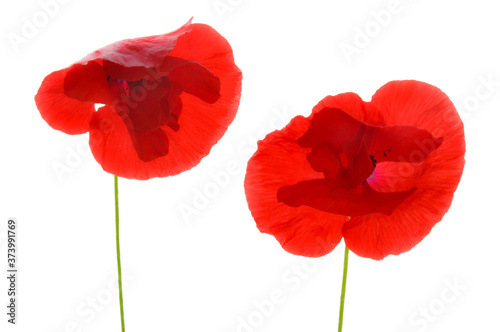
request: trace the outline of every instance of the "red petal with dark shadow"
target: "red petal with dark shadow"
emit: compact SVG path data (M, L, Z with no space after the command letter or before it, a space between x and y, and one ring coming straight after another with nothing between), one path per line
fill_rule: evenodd
M346 93L342 93L334 96L328 96L324 98L313 108L312 113L309 117L310 117L326 108L337 109L341 110L349 115L357 121L363 122L371 125L384 126L386 125L384 114L377 109L369 108L369 103L364 102L357 94L350 92Z
M436 138L426 130L411 126L387 126L385 127L375 127L370 132L366 140L369 142L368 153L373 156L378 163L388 161L418 163L424 161L428 156L442 144L444 138Z
M175 153L175 159L186 158L186 163L183 168L188 169L196 165L205 156L210 152L211 147L219 141L236 115L240 99L242 74L234 62L232 50L228 42L210 26L202 24L193 24L190 33L179 37L175 48L169 55L175 57L196 62L208 70L211 74L203 70L201 82L209 83L203 89L197 88L192 93L183 93L180 97L182 104L182 109L180 113L178 123L180 128L175 135L169 135L169 139L171 148L169 154ZM207 92L213 91L215 82L211 75L217 77L220 84L220 97L214 102L214 98L210 100L212 94Z
M277 191L287 184L323 178L323 174L313 169L307 160L306 156L309 150L298 145L296 140L305 133L311 121L300 116L295 118L284 129L268 134L265 139L259 142L258 150L252 157L248 163L244 186L249 208L260 231L275 236L285 250L293 254L311 257L317 257L325 255L334 249L340 241L342 224L349 218L344 216L327 213L307 206L293 207L278 201Z
M177 174L187 170L198 164L210 151L211 147L221 138L234 118L239 102L241 87L241 73L234 63L231 47L224 38L209 26L193 23L191 32L180 36L171 55L177 57L197 62L220 79L220 97L213 103L208 103L196 96L188 93L182 93L177 101L174 95L164 94L161 100L162 106L174 107L168 115L173 119L166 120L167 115L163 111L160 120L161 129L168 141L168 153L153 160L150 153L157 154L165 153L166 149L158 144L151 150L144 150L143 160L139 157L130 138L129 129L138 126L148 130L148 122L140 116L129 122L123 121L117 113L108 108L100 109L93 119L90 140L92 151L96 159L107 172L126 178L147 179L153 177L163 177ZM99 123L109 121L113 123L114 130L103 131L99 129ZM206 81L206 71L202 72L201 82Z
M208 103L215 103L220 97L220 79L202 65L198 63L170 56L168 56L160 69L168 74L168 78L174 82L180 85L183 91L193 95Z
M112 94L108 81L108 75L101 65L96 61L90 61L85 65L75 64L70 67L64 79L64 92L67 97L75 99L81 102L86 102L106 104L112 104L115 98Z
M113 77L123 80L129 80L133 81L139 79L131 79L136 74L142 70L140 67L145 68L152 68L159 67L163 62L165 58L176 46L177 39L182 36L190 32L192 27L190 19L186 24L174 31L166 34L129 39L124 40L113 43L93 52L82 59L77 63L85 64L89 61L99 59L105 60L121 66L124 70L116 70L117 75L123 74L130 76L120 77Z
M91 150L97 162L102 166L104 170L121 177L140 179L146 179L157 176L165 176L164 174L169 171L170 164L167 160L169 145L168 138L165 132L161 129L152 132L140 134L133 133L132 139L127 126L124 121L112 107L108 106L103 106L94 115L90 123L90 144Z
M307 158L312 168L318 172L324 173L326 178L334 178L336 177L340 167L340 161L338 157L338 152L333 148L331 144L327 143L322 143L314 147L311 152L307 154Z
M72 135L85 133L89 131L89 123L92 116L95 112L94 103L83 103L77 100L67 97L64 92L64 81L70 67L62 70L56 71L48 75L43 81L35 97L35 101L38 108L43 119L53 128Z
M448 210L463 171L465 147L463 125L451 101L441 90L428 84L415 81L395 81L387 84L377 91L371 102L363 102L356 94L348 93L326 97L315 107L309 118L296 117L285 129L271 133L259 143L259 149L249 161L245 183L248 204L259 229L275 236L286 250L295 254L315 257L326 253L324 238L319 246L317 239L329 233L335 245L341 240L337 232L340 223L347 247L358 255L379 260L391 254L396 255L409 250L421 241ZM360 179L369 172L368 158L359 159L360 167L355 166L356 157L368 155L376 168L362 185L354 188L339 186L338 177L351 164L354 173L346 176ZM338 109L367 125L365 132L347 116L338 112L320 114L323 109ZM361 132L367 144L363 147L356 138ZM329 216L338 222L323 223ZM321 120L311 126L315 115ZM340 128L327 124L344 123ZM349 215L353 216L351 220L343 219Z
M132 131L139 133L147 132L158 129L161 124L161 120L165 115L169 113L169 104L161 102L163 97L170 92L171 83L165 78L162 82L151 82L144 80L136 82L132 82L128 84L128 92L129 94L119 106L115 108L124 119L127 118L131 121L126 123ZM149 86L155 88L147 88Z
M356 217L344 225L343 233L347 246L357 255L379 260L390 254L396 255L408 251L421 241L442 218L449 208L462 174L464 163L465 143L463 125L453 104L441 90L428 84L415 81L394 81L385 85L374 95L371 103L367 103L367 109L383 114L388 125L411 125L425 130L435 137L440 137L441 143L437 149L429 153L425 160L419 163L406 163L387 162L377 166L376 173L370 183L380 191L400 190L414 186L418 189L389 216L378 214ZM431 140L415 149L424 155L434 147Z
M337 151L343 151L346 145L351 142L365 125L364 123L354 118L350 115L342 110L337 108L325 108L311 115L312 119L311 124L307 132L301 137L298 140L299 145L306 147L313 147L319 144L326 142L330 143L333 148Z
M154 130L142 133L134 132L132 138L133 144L138 156L141 161L145 162L149 162L161 157L167 155L169 148L168 139L164 131L160 128Z
M44 119L55 128L72 134L87 132L91 127L90 144L96 159L106 171L121 177L141 179L174 175L187 170L198 164L223 135L234 118L239 105L242 74L235 64L231 47L227 41L211 27L201 24L191 24L191 20L177 31L166 34L125 40L111 44L90 54L69 68L49 75L44 81L36 98L37 105ZM95 112L93 103L103 103L107 105Z
M294 185L286 186L279 189L277 193L278 202L282 202L292 207L308 206L324 212L354 217L375 213L390 215L401 203L415 192L416 187L404 192L399 192L383 193L373 190L366 182L362 185L354 188L336 188L332 189L332 185L325 179L312 180L302 181Z

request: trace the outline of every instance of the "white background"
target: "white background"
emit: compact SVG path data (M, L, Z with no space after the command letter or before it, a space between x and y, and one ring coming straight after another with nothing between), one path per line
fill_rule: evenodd
M499 331L500 294L498 260L500 252L498 207L500 196L498 133L500 98L499 38L500 22L494 0L459 1L406 0L312 1L257 0L139 1L61 0L45 22L41 2L29 0L3 2L0 11L2 31L0 143L1 164L0 181L0 265L5 272L5 235L7 218L17 218L19 225L19 270L18 325L6 324L7 283L3 276L0 285L0 326L2 331L81 332L120 331L120 321L114 274L116 270L113 198L113 176L104 172L87 151L87 136L71 136L52 130L39 116L33 98L42 80L48 73L65 67L94 50L120 39L164 33L174 30L194 16L194 22L210 24L229 40L244 78L241 104L236 119L220 142L196 168L175 177L142 181L120 179L122 262L127 283L124 289L127 331L205 331L212 332L291 331L336 331L337 327L344 243L320 261L286 254L272 236L259 233L247 207L243 189L244 169L258 136L285 125L293 115L308 115L313 106L326 95L354 91L367 101L382 84L395 79L418 79L442 88L461 111L466 131L467 150L465 171L449 213L420 244L410 252L378 262L351 254L343 331L411 332L416 331ZM190 218L182 215L180 208L190 206L207 187L213 194ZM211 176L237 165L237 170L222 184L217 186ZM40 28L23 37L23 26L35 20ZM14 34L27 40L15 48L8 38ZM340 48L350 43L358 52L347 57ZM377 24L376 13L390 9L394 12ZM53 166L62 164L71 169L58 177ZM359 31L367 28L370 36L363 41ZM282 293L272 308L268 303Z

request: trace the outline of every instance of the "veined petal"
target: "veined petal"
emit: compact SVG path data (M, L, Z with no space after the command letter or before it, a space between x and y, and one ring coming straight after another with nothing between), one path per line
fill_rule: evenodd
M414 194L397 207L390 216L378 214L356 217L344 225L343 233L347 246L358 255L379 260L390 254L396 255L410 250L425 237L436 223L440 221L448 210L461 177L464 165L465 143L463 125L451 101L441 90L428 84L415 81L394 81L385 85L377 91L367 109L377 109L384 117L389 125L410 125L426 130L435 137L442 137L442 143L421 162L385 163L375 171L380 173L373 178L371 184L379 190L402 190L413 186L417 188ZM430 141L417 149L422 153L433 148Z
M177 31L166 34L125 40L111 44L90 54L69 68L49 75L40 89L36 101L42 115L52 127L70 133L82 133L90 130L90 143L93 154L104 170L116 175L128 178L144 179L174 175L187 170L198 164L223 135L234 118L239 105L242 74L235 64L231 47L227 41L211 27L201 24L191 24L191 20ZM102 103L106 105L95 112L93 103Z
M43 119L53 128L72 135L85 133L89 131L89 122L92 116L95 112L94 103L80 101L66 96L64 92L64 82L67 74L71 68L67 68L52 73L45 77L35 97L35 101L38 109Z
M109 77L108 75L100 63L96 61L90 61L85 65L75 64L70 67L64 79L64 93L67 97L75 99L81 102L87 102L105 104L113 104L115 98L112 94L108 83Z
M359 95L352 92L346 92L348 93L343 93L333 96L328 96L324 98L313 108L311 116L326 108L339 109L346 113L358 121L373 125L387 125L384 118L384 114L377 109L366 109L369 103L364 102Z
M439 138L435 137L426 130L418 128L414 126L395 126L373 127L367 136L368 147L368 151L378 163L389 161L417 163L424 161L428 156L442 144L444 138Z
M175 31L166 34L129 39L124 40L113 43L93 52L82 59L78 63L84 64L92 60L101 59L120 66L124 68L152 68L159 67L163 62L165 58L174 48L179 37L190 32L192 26L191 19L184 25ZM114 77L124 80L130 80L120 77Z
M282 130L268 134L265 139L259 142L258 150L249 161L244 185L249 208L260 231L275 236L285 250L293 254L311 257L323 256L333 250L340 241L341 237L341 227L348 217L324 212L307 206L293 207L278 201L278 190L284 186L293 183L322 178L322 174L313 169L307 160L306 155L310 149L304 148L297 144L297 139L304 134L308 127L310 120L299 116L293 119L290 124Z
M207 69L210 73L203 71L200 82L205 88L199 89L196 82L192 84L193 90L188 90L189 93L182 93L180 97L182 109L178 118L179 130L169 136L170 148L169 154L178 161L176 173L189 169L199 163L201 159L209 153L211 148L223 136L236 114L240 100L242 73L235 64L232 50L227 40L208 25L200 24L192 24L192 29L190 33L179 37L175 49L168 55L195 62ZM214 91L211 75L217 77L220 83L220 97L216 100L210 96L216 96L210 91ZM207 77L210 82L206 88Z
M330 143L333 148L338 151L344 150L345 146L352 141L366 124L356 119L339 108L330 108L328 107L314 112L311 116L311 124L308 130L303 136L298 139L298 143L304 147L313 147L319 144L326 142Z
M245 186L249 207L260 230L274 235L286 250L300 255L325 254L323 249L309 240L317 236L318 221L301 215L302 209L309 208L335 218L350 215L353 219L340 221L347 247L358 255L379 260L391 254L396 255L411 249L424 238L448 210L461 176L464 164L465 143L462 123L451 101L441 90L425 83L414 81L395 81L387 84L377 91L371 102L363 102L356 94L348 93L326 97L315 108L308 119L297 117L283 130L272 133L259 144L259 149L249 162ZM339 223L333 223L323 230L324 234L336 234ZM289 239L297 239L291 249L286 247ZM285 203L287 213L282 216L280 203ZM287 133L301 124L300 130L293 135ZM369 174L372 168L372 173L359 186L355 185ZM342 182L342 178L353 180Z
M90 133L89 144L94 157L104 170L120 177L138 179L142 180L157 177L167 176L175 165L175 161L170 160L168 152L169 148L168 136L162 128L148 132L140 133L130 132L126 123L118 113L110 106L103 106L94 114L90 123Z
M195 96L208 103L215 103L220 97L220 79L202 65L198 63L170 56L167 56L165 61L161 68L161 70L165 72L169 79L180 85L183 91Z
M308 206L327 213L356 217L376 213L390 215L401 203L415 192L416 188L412 188L403 192L390 192L386 193L374 191L366 182L364 184L354 188L333 188L327 179L304 180L296 184L282 187L278 190L278 201L293 207Z

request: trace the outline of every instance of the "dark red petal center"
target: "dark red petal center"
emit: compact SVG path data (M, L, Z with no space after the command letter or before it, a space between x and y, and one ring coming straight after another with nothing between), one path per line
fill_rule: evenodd
M66 76L64 83L65 94L69 97L84 102L100 103L111 106L120 116L126 125L138 156L143 161L148 162L164 156L168 153L168 139L164 130L168 128L178 132L180 128L179 121L182 108L181 94L186 93L196 96L204 102L211 104L216 102L220 97L220 79L209 70L198 63L169 56L166 56L160 67L156 68L134 67L126 67L110 61L91 60L84 64L75 64Z
M415 192L415 188L400 192L379 192L370 187L368 180L373 175L377 164L383 162L423 162L429 154L440 146L444 139L433 137L428 131L412 126L373 126L360 121L341 110L336 108L325 108L314 115L307 132L296 141L302 148L310 148L307 158L312 168L325 176L321 179L309 180L283 187L278 190L278 201L294 207L305 205L326 212L351 216L357 216L375 213L382 213L388 215L409 196ZM420 158L416 159L412 157L417 151Z

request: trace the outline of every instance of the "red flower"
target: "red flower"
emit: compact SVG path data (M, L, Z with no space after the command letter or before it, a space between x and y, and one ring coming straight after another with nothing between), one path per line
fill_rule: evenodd
M379 260L390 254L396 255L408 251L421 241L448 210L463 171L465 147L463 125L455 108L447 96L436 87L418 81L393 81L380 88L369 102L363 102L357 94L349 93L326 97L316 106L308 119L297 115L284 129L270 133L258 146L258 150L249 161L245 181L245 190L249 207L260 231L274 235L284 249L293 254L314 257L322 256L333 250L343 237L348 248L358 255Z
M126 178L144 179L174 175L189 169L198 164L211 148L223 135L235 116L239 102L241 87L241 72L234 63L232 50L227 41L212 28L203 24L194 24L190 21L179 29L167 34L119 41L96 51L69 67L52 73L45 78L35 98L37 106L43 118L51 127L69 134L79 134L90 132L89 141L93 155L105 171ZM96 112L94 103L104 104Z

